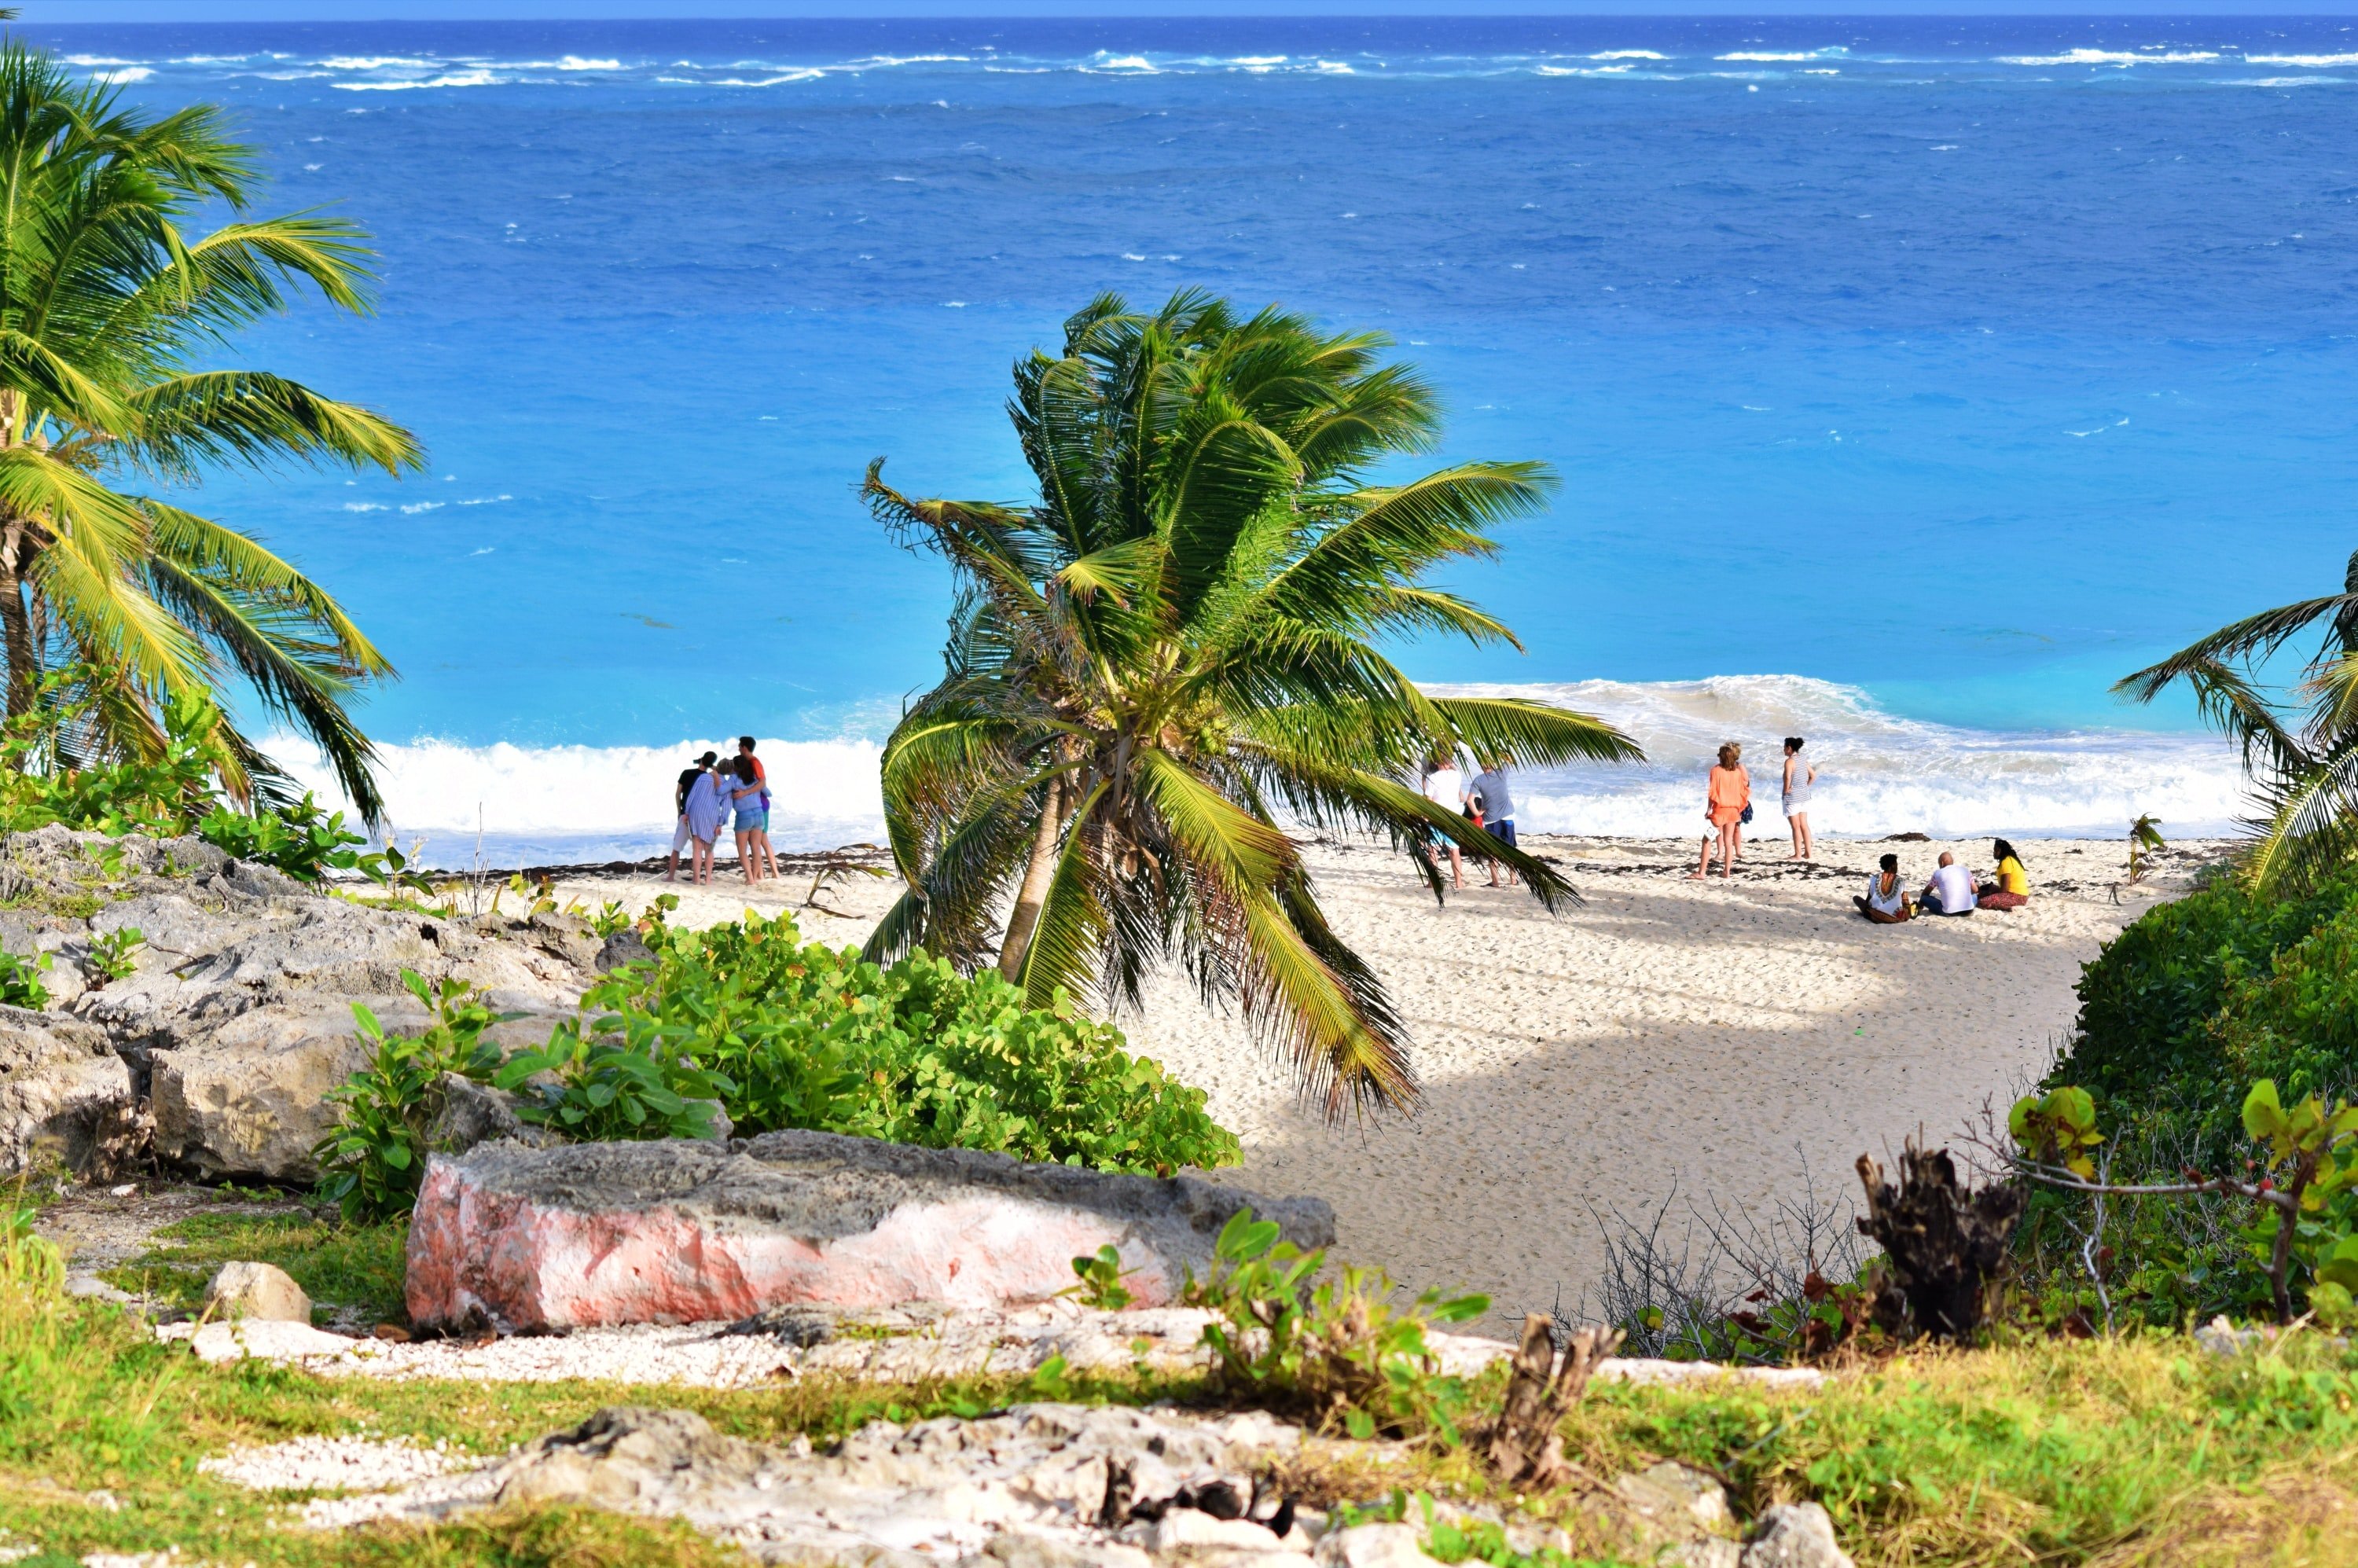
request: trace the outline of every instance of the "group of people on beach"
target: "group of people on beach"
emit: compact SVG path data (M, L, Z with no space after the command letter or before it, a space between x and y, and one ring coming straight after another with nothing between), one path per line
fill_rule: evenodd
M1932 876L1912 899L1901 881L1898 855L1885 852L1865 894L1853 899L1861 914L1876 924L1898 924L1922 914L1966 915L1979 908L2015 909L2028 903L2028 880L2020 858L2008 840L1997 838L1993 844L1995 866L1986 881L1957 863L1953 852L1942 851ZM1721 860L1723 880L1729 880L1742 850L1742 827L1753 818L1750 773L1742 765L1740 742L1722 743L1708 778L1705 816L1713 830L1704 838L1698 866L1689 880L1704 880L1715 849ZM1803 757L1805 738L1795 736L1783 741L1781 803L1792 838L1792 860L1814 860L1814 842L1807 814L1818 773Z
M715 845L721 832L733 825L737 853L748 884L779 874L767 832L770 800L765 771L755 754L755 738L740 736L735 756L723 762L714 751L702 753L679 775L675 793L676 822L665 881L676 881L681 851L692 844L691 880L698 884L712 881Z
M1444 753L1429 759L1422 773L1421 790L1427 799L1444 810L1455 812L1511 849L1517 846L1515 811L1509 775L1512 756L1503 753L1472 771L1457 758ZM1426 827L1422 841L1412 846L1420 863L1438 875L1437 855L1447 855L1453 889L1463 889L1463 855L1462 847L1437 827ZM1516 885L1520 880L1510 865L1502 884L1498 863L1489 861L1489 886Z

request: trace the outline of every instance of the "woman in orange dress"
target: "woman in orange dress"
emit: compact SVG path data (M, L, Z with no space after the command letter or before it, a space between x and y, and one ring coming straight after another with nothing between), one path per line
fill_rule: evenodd
M1750 805L1749 773L1740 764L1741 745L1730 741L1718 748L1718 763L1710 771L1705 816L1714 833L1704 838L1698 868L1690 880L1705 879L1715 838L1721 854L1724 881L1731 879L1733 866L1740 852L1741 823Z

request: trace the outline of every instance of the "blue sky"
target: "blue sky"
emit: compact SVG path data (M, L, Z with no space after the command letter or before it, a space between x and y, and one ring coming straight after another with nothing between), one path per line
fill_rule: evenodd
M1419 15L1422 16L1833 15L2206 15L2234 16L2358 14L2358 0L1813 0L1801 5L1767 0L1511 0L1506 4L1443 0L1154 0L1124 5L1098 0L19 0L27 22L359 21L386 19L598 19L687 16L740 18L1196 16L1201 16Z

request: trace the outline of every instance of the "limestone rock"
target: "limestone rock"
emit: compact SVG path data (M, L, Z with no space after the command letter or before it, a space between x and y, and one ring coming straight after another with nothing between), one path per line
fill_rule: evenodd
M378 1498L345 1498L313 1522L346 1525L374 1518L437 1519L491 1502L566 1502L676 1519L765 1563L923 1568L1150 1568L1148 1552L1107 1538L1113 1478L1157 1460L1167 1474L1251 1474L1275 1451L1299 1445L1299 1431L1257 1414L1217 1420L1170 1411L1032 1404L973 1421L946 1417L906 1426L876 1422L849 1435L834 1454L813 1454L807 1442L779 1449L717 1434L702 1417L685 1411L632 1408L604 1409L580 1426L527 1445L462 1494L434 1479ZM1195 1514L1174 1557L1197 1568L1312 1568L1298 1534L1283 1544L1264 1527ZM1140 1502L1168 1509L1170 1494Z
M1669 1568L1742 1568L1743 1548L1735 1541L1715 1537L1707 1537L1676 1544L1662 1551L1657 1561Z
M247 1321L206 1323L187 1336L195 1355L201 1360L211 1363L251 1357L261 1360L298 1360L310 1357L337 1357L351 1351L357 1341L297 1323L264 1319Z
M325 1005L301 1012L265 1007L235 1016L194 1049L151 1053L151 1092L157 1152L165 1159L193 1167L207 1177L300 1182L317 1177L310 1147L335 1124L336 1108L324 1096L366 1063L369 1051L355 1035L350 1009Z
M134 1098L131 1074L102 1032L79 1021L0 1006L0 1173L11 1173L34 1164L53 1162L75 1173L89 1167L103 1128L129 1112Z
M1618 1476L1614 1484L1617 1493L1650 1523L1675 1537L1731 1532L1735 1520L1723 1486L1717 1479L1691 1466L1666 1460L1640 1473Z
M819 1132L789 1131L719 1146L686 1141L527 1149L502 1143L429 1162L408 1240L407 1308L413 1322L429 1328L486 1320L511 1330L546 1330L602 1324L739 1320L776 1304L811 1303L871 1307L921 1300L984 1307L1044 1300L1071 1285L1070 1259L1116 1246L1141 1306L1173 1300L1188 1269L1206 1272L1219 1227L1243 1204L1273 1219L1304 1249L1332 1243L1333 1212L1319 1199L1270 1200L1186 1176L1160 1181L962 1151L924 1150Z
M631 964L652 964L655 957L654 952L635 930L623 929L606 938L593 960L593 968L601 975Z
M308 1295L286 1272L270 1264L253 1261L225 1262L208 1285L204 1304L221 1317L235 1320L287 1322L309 1325L312 1306Z
M1314 1557L1319 1568L1441 1568L1436 1561L1424 1552L1415 1528L1404 1523L1363 1524L1330 1533L1319 1541Z
M1760 1516L1749 1541L1742 1550L1740 1568L1856 1568L1851 1558L1838 1546L1828 1512L1816 1502L1774 1505Z
M443 1106L426 1130L429 1148L461 1154L489 1141L513 1140L533 1146L546 1146L558 1140L537 1125L523 1121L516 1112L519 1098L453 1073L443 1074L435 1086Z

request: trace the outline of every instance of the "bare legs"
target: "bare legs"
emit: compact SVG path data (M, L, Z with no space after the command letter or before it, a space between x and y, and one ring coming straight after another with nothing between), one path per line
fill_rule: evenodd
M766 863L766 870L760 874L774 881L779 875L773 851L765 828L757 828L750 835L757 863Z
M1806 811L1789 816L1793 846L1792 860L1812 860L1814 857L1814 845L1808 819L1808 815Z
M1714 844L1719 850L1723 867L1723 881L1731 880L1733 868L1740 855L1741 820L1714 826L1714 834L1703 838L1697 871L1688 880L1704 880L1707 874Z
M745 880L749 887L757 881L758 864L751 845L754 836L751 829L740 829L735 834L735 843Z
M712 881L714 856L714 839L694 838L693 843L691 876L693 883L707 884Z

